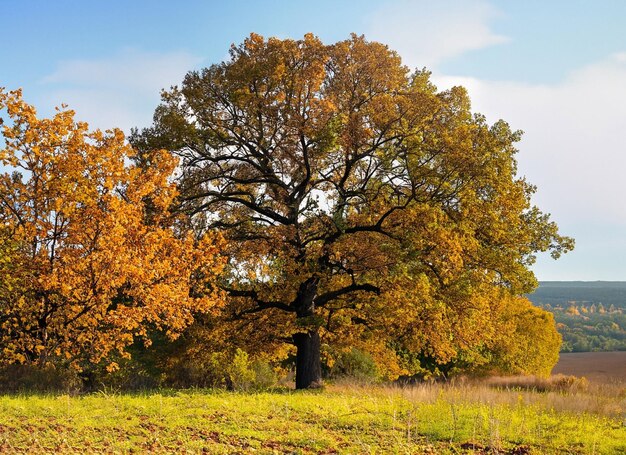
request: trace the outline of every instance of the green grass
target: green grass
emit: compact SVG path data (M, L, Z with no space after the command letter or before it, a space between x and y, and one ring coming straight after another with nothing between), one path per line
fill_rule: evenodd
M285 391L258 393L202 391L143 394L97 394L81 396L0 396L0 453L100 452L257 453L506 453L522 454L571 453L620 454L626 452L626 430L623 419L623 396L603 397L610 405L598 404L588 396L541 393L529 391L500 391L484 386L447 387L433 385L408 388L334 386L322 391L303 392ZM565 409L568 398L571 403L585 403L585 409Z

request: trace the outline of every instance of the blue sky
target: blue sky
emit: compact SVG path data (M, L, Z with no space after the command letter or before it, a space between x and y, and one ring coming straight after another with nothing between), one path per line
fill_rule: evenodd
M77 111L77 116L100 128L148 126L161 89L179 82L187 71L224 60L231 43L240 43L251 31L269 36L298 38L311 31L328 43L343 39L353 32L383 42L399 52L410 67L429 67L439 88L460 84L468 88L475 110L486 114L489 121L505 118L514 128L525 130L518 157L520 173L539 188L534 201L560 225L562 233L576 237L577 249L556 262L542 256L534 268L539 280L626 280L626 41L626 0L539 1L453 0L436 1L380 0L299 2L294 0L252 1L140 1L0 0L3 27L0 31L0 86L24 89L25 98L45 114L64 101Z

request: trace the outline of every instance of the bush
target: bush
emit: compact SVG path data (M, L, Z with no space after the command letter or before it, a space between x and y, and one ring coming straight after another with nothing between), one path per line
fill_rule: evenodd
M584 377L578 377L570 375L559 375L561 374L551 377L551 385L553 389L558 391L572 393L580 392L584 392L588 390L589 384L588 380Z
M254 372L255 376L254 383L254 387L258 389L268 389L277 385L279 381L280 377L270 363L258 360L252 362L251 367Z
M165 373L165 385L177 388L199 387L204 388L225 388L231 390L265 389L274 386L278 380L278 376L270 364L259 360L250 360L248 353L238 348L233 352L208 352L201 356L179 359L168 367Z
M350 351L344 352L339 355L335 362L329 370L329 377L334 379L343 378L349 378L361 382L376 382L379 378L378 370L375 362L370 354L353 347Z
M226 362L224 366L224 374L227 379L229 389L238 390L247 390L252 387L256 378L255 370L253 370L247 353L238 348L237 348L232 358L231 362Z
M142 391L154 389L158 389L162 384L162 378L158 372L149 370L142 364L134 359L128 360L125 359L118 362L119 366L119 370L112 372L108 372L105 365L100 365L92 366L81 373L80 376L83 382L83 390L87 392L102 390L129 391Z
M77 372L68 368L51 365L44 367L39 367L32 365L13 364L5 366L0 369L0 393L11 393L22 392L45 393L57 392L70 393L78 393L82 388L82 381Z
M558 374L548 378L533 376L494 377L487 379L487 384L493 387L501 389L509 389L530 390L538 392L548 392L573 393L584 392L588 390L589 382L585 377L580 377Z

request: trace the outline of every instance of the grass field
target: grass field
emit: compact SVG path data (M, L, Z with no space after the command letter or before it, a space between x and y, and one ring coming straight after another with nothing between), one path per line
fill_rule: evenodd
M538 391L524 387L504 389L484 384L478 385L459 384L455 386L421 385L404 388L383 387L331 386L322 391L298 392L287 390L259 393L202 391L128 395L102 393L82 396L0 396L0 453L145 453L373 453L478 453L543 454L558 453L621 454L626 452L625 402L623 389L592 387L585 391Z

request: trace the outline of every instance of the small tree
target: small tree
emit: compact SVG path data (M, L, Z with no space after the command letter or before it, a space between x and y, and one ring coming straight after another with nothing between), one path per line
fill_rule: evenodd
M165 147L182 157L182 207L195 218L197 230L220 228L229 241L227 277L222 284L230 299L220 327L231 340L240 333L247 350L267 349L279 342L290 342L297 348L296 387L305 388L320 383L320 358L324 343L358 346L376 357L394 375L402 372L393 348L399 343L414 350L425 351L444 363L460 351L495 336L492 321L493 298L501 291L516 294L530 291L537 283L528 268L536 252L550 250L555 257L572 247L572 240L558 235L556 225L529 202L535 188L516 176L515 145L520 136L501 120L490 127L481 115L472 115L466 91L459 87L438 93L424 70L410 74L394 51L358 36L327 46L310 34L302 40L265 39L253 33L241 46L232 46L230 60L187 75L181 87L165 92L153 126L133 136L132 141L141 151Z
M72 110L60 110L50 119L38 119L34 108L23 101L20 91L8 92L0 90L0 110L6 112L0 163L10 170L0 175L0 360L5 363L28 363L42 365L52 361L70 361L77 365L83 358L97 363L114 351L124 354L124 348L137 337L145 337L147 328L163 329L173 337L192 321L193 312L213 310L223 302L219 293L205 291L207 282L213 281L223 265L219 252L223 245L219 236L205 235L198 241L168 209L177 193L170 180L177 160L165 152L155 151L143 157L151 162L151 167L141 168L127 164L135 154L119 130L89 132L86 124L74 121Z
M530 301L523 297L512 297L501 300L496 323L496 328L500 335L491 342L488 351L489 361L485 367L494 369L500 373L511 374L532 374L545 377L549 376L554 366L558 361L562 338L560 334L555 330L555 323L553 314L532 305Z

